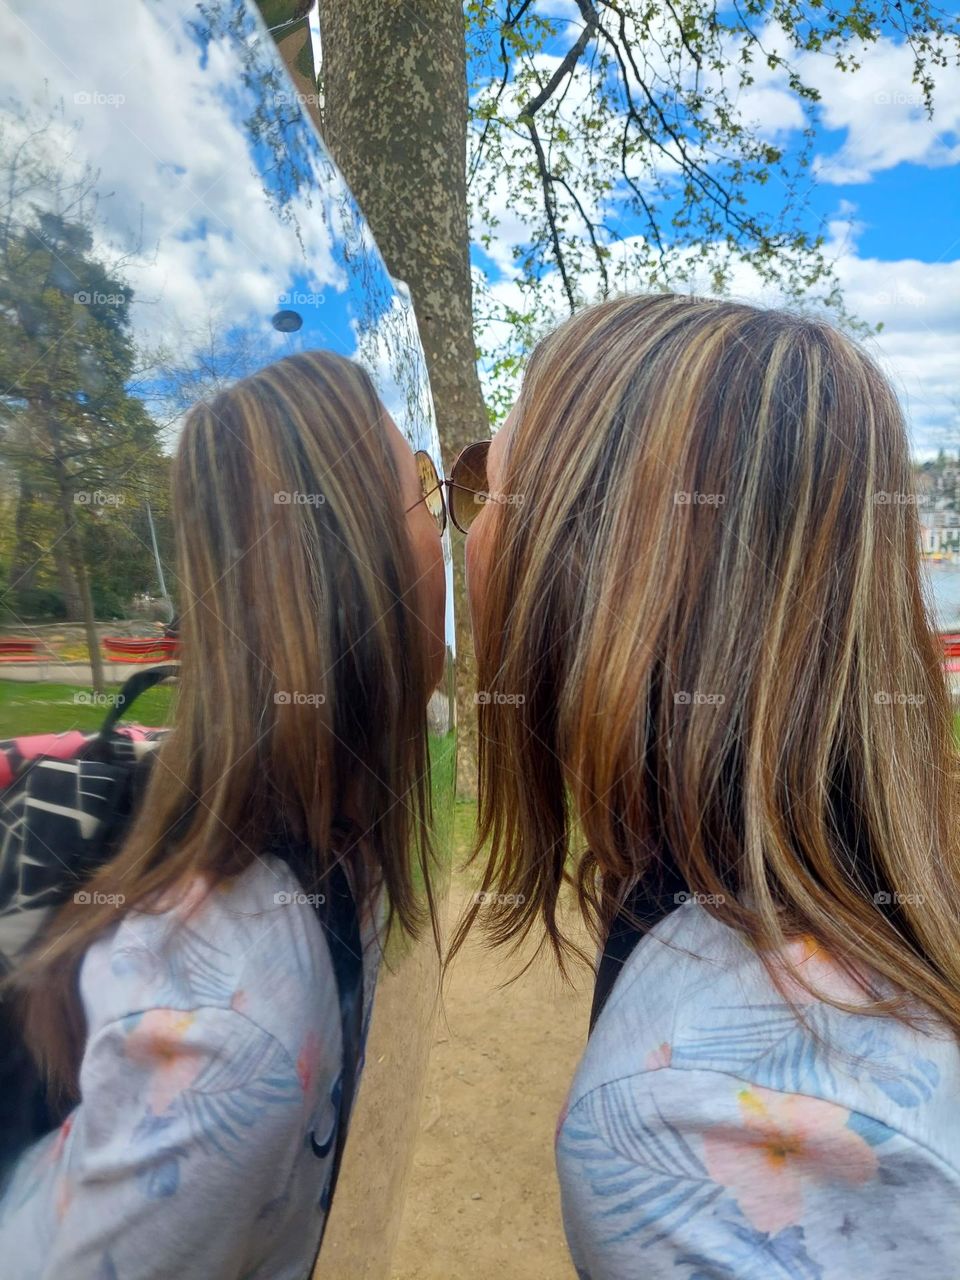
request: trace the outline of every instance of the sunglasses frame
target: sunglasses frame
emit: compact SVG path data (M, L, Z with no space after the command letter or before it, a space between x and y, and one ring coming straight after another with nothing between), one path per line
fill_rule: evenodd
M440 513L443 521L438 523L440 536L445 531L448 519L464 535L468 532L454 516L453 506L444 493L445 488L456 489L474 496L481 493L488 497L486 490L476 490L457 482L458 469L462 466L464 459L471 450L482 447L488 452L491 440L480 440L466 445L458 454L451 469L451 477L442 477L438 471L431 455L424 450L415 450L415 456L420 466L420 459L426 459L436 480L435 485L424 491L420 499L406 510L405 514L409 513L439 490L440 496Z

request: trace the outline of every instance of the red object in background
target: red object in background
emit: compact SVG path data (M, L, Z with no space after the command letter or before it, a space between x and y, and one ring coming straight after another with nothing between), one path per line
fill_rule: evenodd
M20 662L33 660L41 656L41 641L27 638L8 638L0 640L0 662Z
M102 643L105 657L111 662L140 663L150 663L178 658L180 643L175 637L162 637L143 639L132 639L128 637L103 637Z
M952 632L950 633L941 633L941 639L943 646L944 657L960 657L960 632Z

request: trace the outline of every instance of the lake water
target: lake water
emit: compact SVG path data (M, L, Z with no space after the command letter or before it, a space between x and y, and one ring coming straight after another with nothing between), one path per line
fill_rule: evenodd
M937 623L942 629L960 627L960 564L926 562L925 568L933 590Z

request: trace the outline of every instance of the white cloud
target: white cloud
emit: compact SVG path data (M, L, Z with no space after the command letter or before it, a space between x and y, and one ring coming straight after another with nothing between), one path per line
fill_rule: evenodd
M886 261L858 257L854 240L836 241L830 246L847 304L852 313L872 325L883 323L884 330L864 341L896 388L905 412L915 454L927 456L941 446L960 448L960 265L960 261L932 264L912 260ZM729 296L762 307L782 305L782 297L758 280L750 268L740 264L734 268ZM544 332L568 315L557 271L546 275L539 297ZM514 307L528 305L515 280L504 280L489 286L492 303ZM490 346L509 339L507 326L493 322L486 328L485 339ZM694 281L688 291L711 295L709 281ZM850 223L838 220L837 225L847 231ZM629 255L632 245L627 241L622 250ZM598 279L592 285L599 297Z

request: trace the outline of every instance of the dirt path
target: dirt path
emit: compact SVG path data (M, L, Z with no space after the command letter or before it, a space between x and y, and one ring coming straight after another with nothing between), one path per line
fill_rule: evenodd
M462 952L448 982L445 1003L446 1022L440 1020L428 1068L421 1130L416 1149L393 1271L394 1280L574 1280L564 1242L553 1158L554 1131L583 1044L589 1013L588 975L576 975L577 990L562 985L549 958L541 961L509 987L500 986L519 967L516 961L494 959L475 941ZM451 913L461 909L469 888L464 878L457 878L451 894Z

